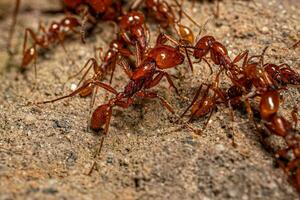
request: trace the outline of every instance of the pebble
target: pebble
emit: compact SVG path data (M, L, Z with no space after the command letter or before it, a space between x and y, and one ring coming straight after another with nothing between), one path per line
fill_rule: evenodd
M269 32L269 28L265 26L262 28L262 33L267 34Z
M221 152L225 150L225 146L222 144L219 144L215 145L215 147L216 151Z

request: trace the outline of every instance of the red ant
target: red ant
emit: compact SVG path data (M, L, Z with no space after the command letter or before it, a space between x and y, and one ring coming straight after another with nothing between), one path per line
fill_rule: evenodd
M86 71L78 84L78 86L79 86L86 76L92 67L94 71L94 73L93 77L85 81L83 85L86 85L83 90L79 93L81 97L86 97L93 93L94 85L90 83L94 81L92 80L102 80L109 71L111 71L111 74L109 82L111 84L117 61L121 55L123 59L124 58L127 58L132 55L132 53L129 49L125 48L124 41L122 40L112 40L109 46L109 48L103 58L102 52L102 48L100 48L100 54L99 56L102 62L98 64L95 58L90 58L79 72L75 75L69 78L72 78L78 75L87 67L89 68Z
M284 85L284 86L288 84L295 85L300 85L300 74L291 69L291 68L289 65L285 64L277 65L269 63L268 63L264 65L264 67L267 73L279 84Z
M91 79L85 84L70 94L53 100L41 102L39 104L54 102L66 98L71 97L83 91L91 85L99 86L115 94L116 94L118 101L124 98L131 99L136 93L143 94L145 93L142 90L151 88L155 86L160 82L163 77L166 77L171 87L175 89L176 93L179 93L173 82L169 74L158 69L163 69L172 68L183 63L184 59L184 55L180 53L178 49L168 45L162 44L157 43L156 46L148 51L143 60L139 60L137 57L136 64L137 68L133 71L130 70L128 65L125 61L120 61L120 65L122 66L126 73L130 78L130 82L125 87L124 92L118 93L112 87L97 80L98 76L97 74L102 74L100 68L98 68L94 59L90 59L95 70L95 76ZM139 54L139 49L138 48L136 54ZM88 61L84 67L84 68L88 65Z
M31 29L29 28L26 29L25 32L23 47L23 51L22 68L24 68L28 65L33 61L34 59L36 63L37 53L36 46L39 46L46 49L52 44L59 42L62 46L65 51L67 51L66 50L63 44L63 40L65 39L67 33L71 32L78 33L75 29L75 28L80 26L80 24L76 18L74 17L65 17L59 23L57 22L53 22L49 27L47 31L44 26L40 25L39 27L39 31L42 31L42 34L36 33ZM33 40L33 43L31 47L27 48L28 38L29 35ZM36 64L35 66L35 75L36 73Z
M279 91L286 88L280 88L275 84L279 81L282 84L295 84L294 78L287 80L289 76L293 77L297 75L291 70L289 66L285 64L279 66L272 64L263 64L263 57L267 48L265 48L260 56L253 56L247 59L249 53L245 53L245 58L242 69L243 76L235 82L237 88L244 87L243 91L237 89L235 94L245 95L249 96L252 85L256 88L255 94L251 96L260 96L259 112L265 126L270 133L284 138L288 147L285 149L280 150L275 154L280 165L293 180L298 190L300 191L300 166L299 168L300 160L300 143L299 138L293 135L291 123L282 116L277 113L280 107L280 100ZM280 160L287 156L289 151L293 153L295 158L288 162L288 164L283 164ZM260 57L260 62L250 62L251 58ZM292 113L292 117L297 125L297 117L294 110ZM292 74L288 76L281 72L285 71L292 72ZM249 103L247 111L252 113Z
M136 11L132 11L122 16L120 22L119 21L120 33L121 37L129 44L133 45L134 47L137 43L138 44L141 51L141 53L143 53L148 45L149 33L149 31L145 23L145 18L143 14L143 13Z
M136 59L136 69L133 71L129 70L129 66L124 62L120 62L126 73L129 75L130 79L129 83L125 86L123 92L118 92L110 86L97 80L93 80L79 88L72 93L68 95L52 100L38 103L39 104L49 103L60 100L64 98L71 97L83 91L92 84L103 88L116 95L115 97L109 100L107 104L100 105L93 112L90 125L91 129L95 131L99 131L105 125L104 131L105 135L107 134L112 114L112 108L116 106L126 108L133 104L135 97L149 98L151 99L158 98L162 103L165 108L174 114L174 111L164 98L160 96L155 92L146 91L155 86L160 82L163 77L166 77L171 87L175 89L176 93L178 93L177 89L173 83L169 74L159 69L163 69L172 68L183 63L184 59L184 55L180 53L178 49L168 45L157 43L155 47L149 50L149 52L145 55L143 60ZM104 140L103 136L100 143L101 148ZM138 55L139 48L136 48L136 54Z
M214 109L216 105L220 103L224 103L226 101L226 97L224 93L219 87L219 77L223 70L220 70L217 75L213 83L214 84L210 84L202 83L196 92L196 93L191 103L182 114L181 117L182 117L186 114L189 109L191 109L191 113L189 121L190 122L194 119L203 117L208 114L210 114L204 127L203 130L205 130L212 115ZM205 85L207 86L206 91L205 89L203 95L199 100L199 96L202 90L204 84ZM213 92L213 96L209 96L209 91L212 90Z
M279 96L278 91L275 90L271 91L267 91L261 95L260 108L261 117L263 118L265 126L271 133L284 138L287 144L287 148L276 151L276 157L280 167L284 169L284 170L292 180L296 187L299 192L300 190L300 138L292 132L294 131L290 122L286 120L283 116L279 116L277 113L279 109ZM294 157L289 159L288 153L291 151ZM286 159L287 163L281 161Z
M182 2L180 5L177 0L172 0L174 1L176 5L171 5L167 2L163 0L141 0L140 1L133 2L135 3L131 6L131 9L136 9L142 1L146 2L145 3L146 9L149 11L151 16L159 23L160 27L164 29L169 29L167 28L172 27L178 35L187 40L193 43L193 36L191 33L192 31L187 27L179 23L181 19L183 14L195 25L200 28L200 27L182 8ZM174 11L173 7L178 7L179 9L178 13L179 17L177 18ZM175 29L177 24L179 30Z
M231 78L236 78L236 75L240 73L240 70L236 67L235 63L239 62L241 60L247 55L247 51L241 53L237 55L233 61L231 61L226 48L223 44L219 42L212 36L207 35L199 39L195 46L185 45L186 44L181 44L175 40L168 36L166 36L170 41L178 45L179 47L188 48L194 49L193 54L194 58L200 60L197 62L201 62L201 59L205 61L209 67L211 72L213 71L211 66L205 57L207 55L210 53L210 58L213 62L214 64L218 65L222 68L226 68L226 74ZM191 68L193 71L193 66L191 60L190 60L188 52L186 50L186 55L188 59ZM192 33L191 33L187 35L192 38Z

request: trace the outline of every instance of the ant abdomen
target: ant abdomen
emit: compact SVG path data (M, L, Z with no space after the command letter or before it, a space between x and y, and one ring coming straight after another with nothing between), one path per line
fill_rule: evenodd
M281 116L279 116L275 115L269 123L265 123L266 126L269 131L273 134L275 134L279 136L283 137L287 136L291 128L291 124Z
M280 98L279 99L279 94L276 90L274 91L268 91L264 92L261 96L260 106L260 113L262 118L266 120L269 120L272 116L272 115L276 114L279 108Z
M105 104L96 108L96 109L93 113L91 118L90 127L93 131L99 131L109 120L110 116L112 112L112 109L109 104Z
M22 63L21 67L25 68L26 66L30 64L32 60L36 57L36 51L34 47L32 47L28 49L24 52L23 60L22 58Z

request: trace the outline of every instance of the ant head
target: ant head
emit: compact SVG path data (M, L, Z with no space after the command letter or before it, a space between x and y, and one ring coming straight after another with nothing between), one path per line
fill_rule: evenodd
M212 36L205 36L203 37L199 40L195 46L194 55L195 58L200 59L204 57L209 51L212 45L215 41L215 38Z
M121 18L120 25L121 28L123 29L127 29L131 27L132 26L139 26L143 25L144 21L145 21L145 17L144 17L143 13L135 11L132 11L130 12Z

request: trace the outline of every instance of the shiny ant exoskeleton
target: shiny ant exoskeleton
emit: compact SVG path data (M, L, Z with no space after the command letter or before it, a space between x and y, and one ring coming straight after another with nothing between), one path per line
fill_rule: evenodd
M147 91L149 89L154 87L165 77L170 85L178 93L177 89L168 73L163 71L165 69L176 67L184 62L184 56L178 49L168 45L157 43L154 48L152 48L143 56L143 60L139 60L137 55L136 58L136 67L134 71L129 70L129 67L126 62L120 61L120 64L124 69L127 75L129 75L130 81L127 83L122 92L118 92L110 86L97 80L92 79L72 93L68 95L52 100L38 103L39 104L43 104L57 101L66 98L71 97L84 91L84 90L92 85L103 88L115 95L115 97L111 98L108 103L98 106L93 112L90 122L90 128L95 131L99 131L104 125L104 133L107 134L112 114L112 109L116 106L124 108L128 108L134 101L137 97L153 99L155 98L159 99L165 108L172 113L175 113L173 109L165 99L155 92ZM103 136L100 143L100 151L104 140ZM136 50L136 55L140 54L138 47Z
M139 45L139 47L141 51L141 53L144 53L148 44L149 35L149 31L145 23L145 18L143 13L135 11L132 11L122 16L120 22L119 21L120 33L121 37L129 44L133 46Z
M285 86L289 84L290 85L294 85L299 86L300 84L300 74L293 70L292 70L290 66L286 64L277 65L270 63L268 63L264 65L264 67L266 71L277 83L277 84Z

